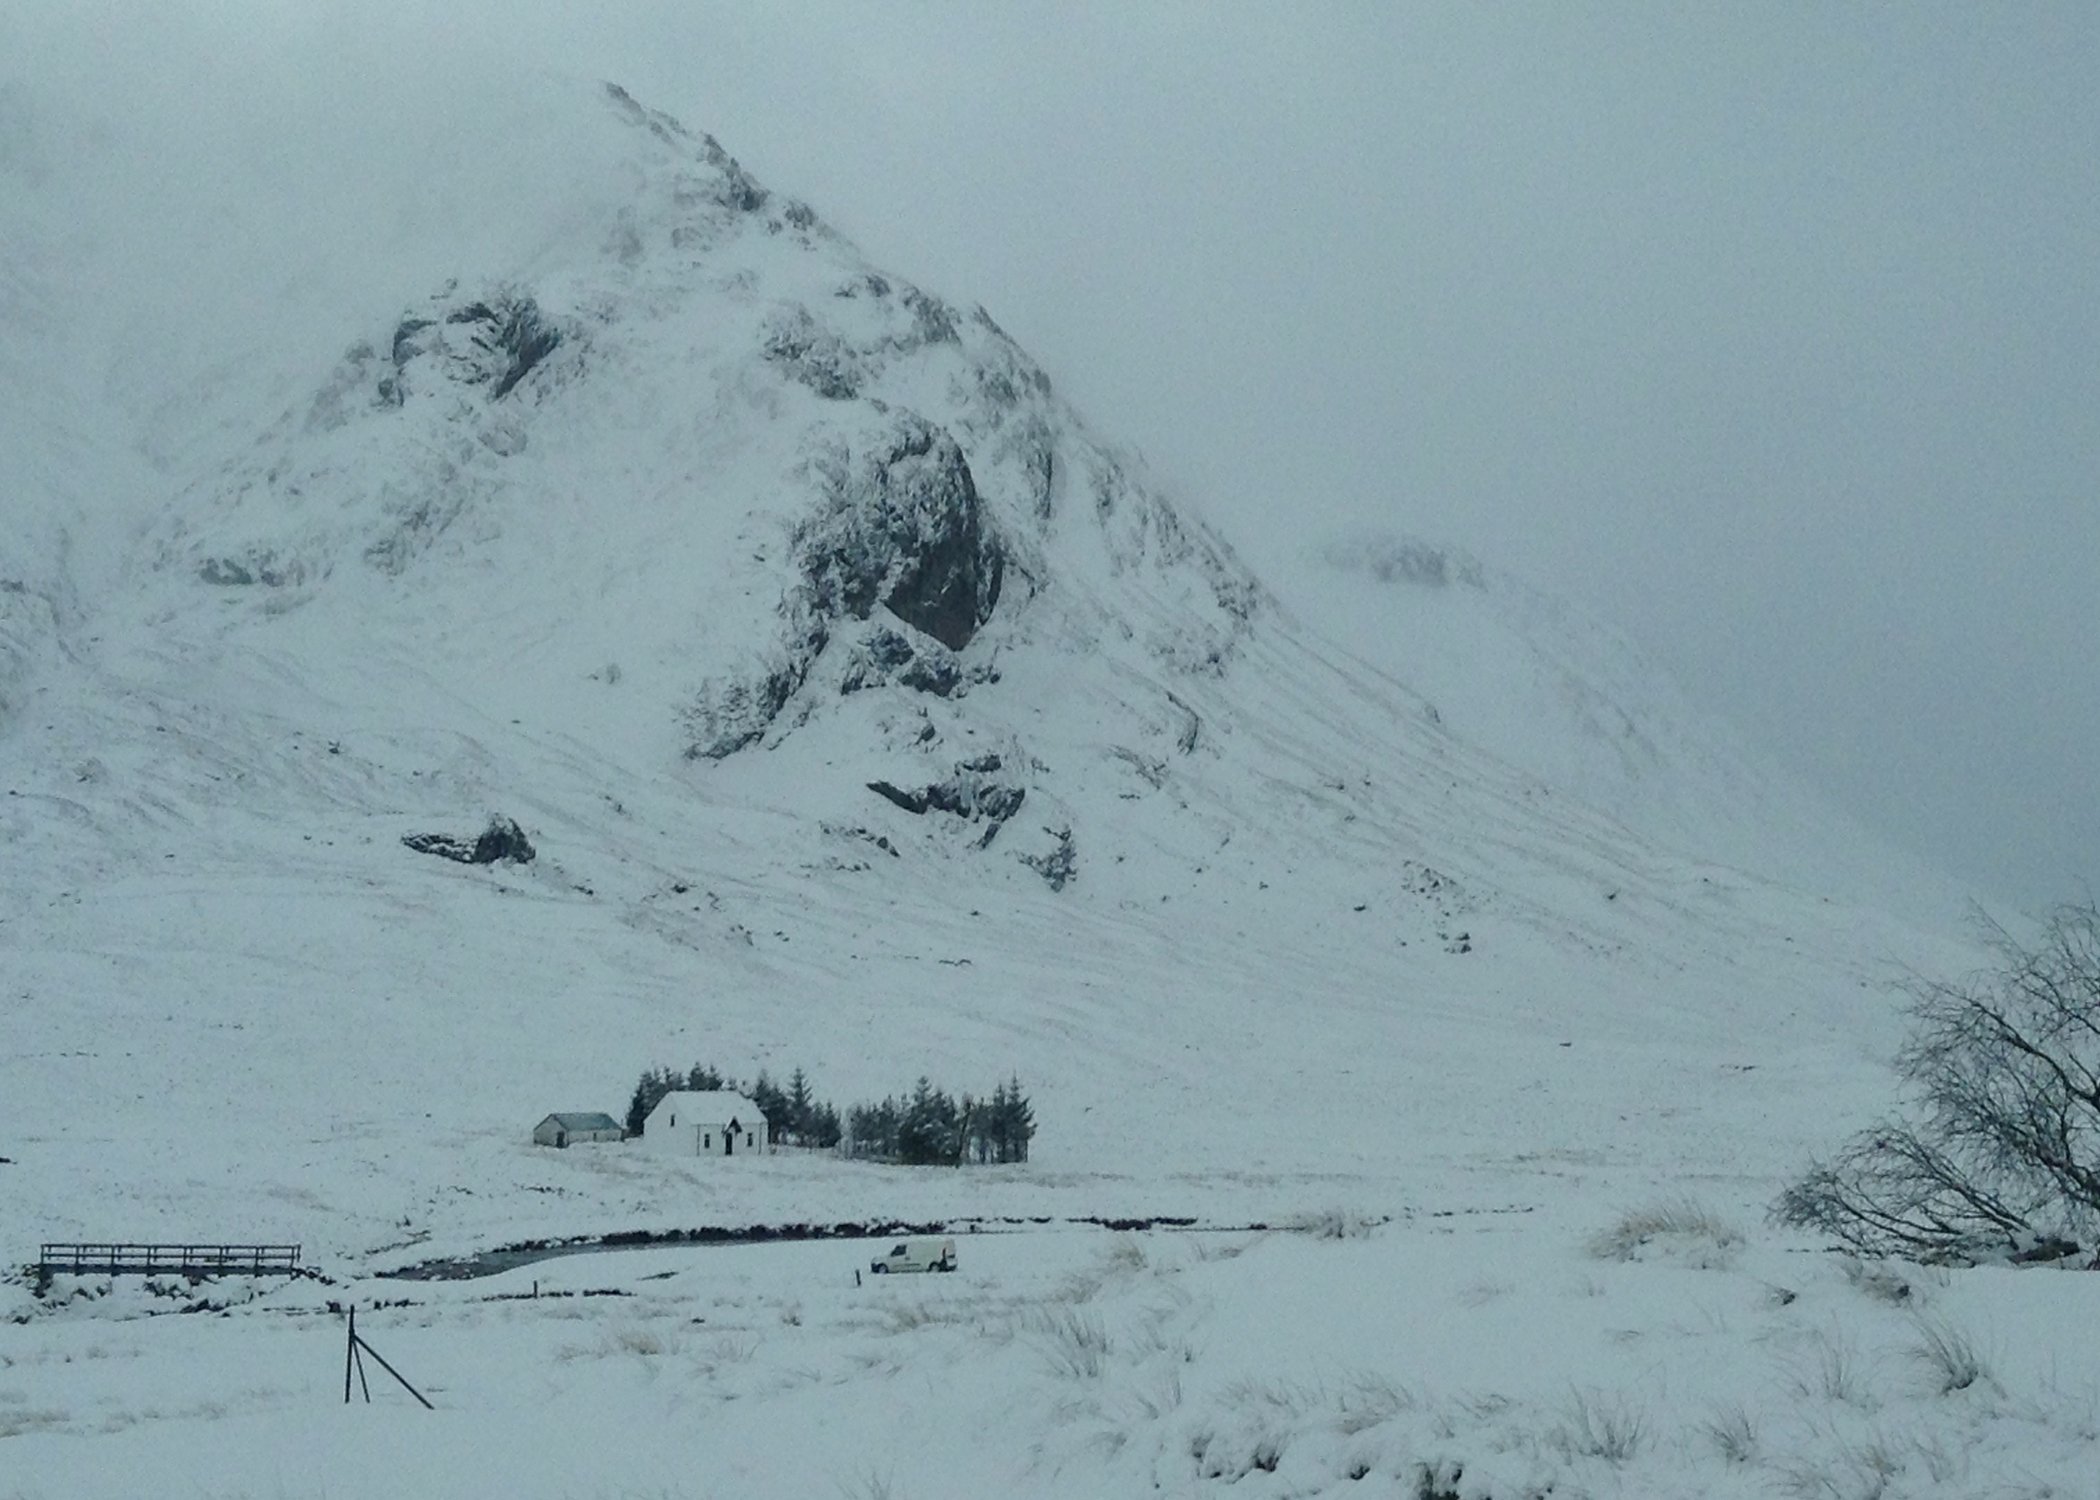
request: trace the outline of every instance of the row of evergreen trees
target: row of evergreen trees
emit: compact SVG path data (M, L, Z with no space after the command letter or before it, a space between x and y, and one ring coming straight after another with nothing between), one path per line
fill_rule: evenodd
M989 1099L976 1099L966 1093L954 1099L922 1075L907 1100L887 1097L878 1104L854 1106L848 1113L848 1151L853 1157L913 1164L944 1164L1025 1162L1035 1130L1033 1110L1017 1076L996 1086Z
M742 1086L709 1065L694 1064L690 1069L656 1068L643 1071L633 1092L625 1123L629 1136L642 1135L648 1113L670 1092L732 1090L746 1094L764 1114L774 1143L840 1151L855 1158L915 1165L1026 1162L1035 1127L1032 1107L1017 1075L997 1085L989 1098L953 1097L922 1075L909 1097L853 1106L844 1117L830 1104L816 1098L806 1073L798 1066L782 1089L763 1070L749 1086Z

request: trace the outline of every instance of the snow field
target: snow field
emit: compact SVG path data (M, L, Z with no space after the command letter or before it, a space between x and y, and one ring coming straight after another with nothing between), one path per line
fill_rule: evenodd
M2084 1334L2100 1311L2100 1282L2069 1274L1860 1265L1662 1205L1633 1240L1596 1253L1624 1224L1582 1225L1588 1208L1569 1201L1552 1214L1367 1224L1343 1214L1302 1232L1113 1234L1076 1228L962 1235L957 1275L853 1280L879 1241L646 1250L561 1258L475 1282L279 1286L214 1316L165 1316L186 1300L88 1280L8 1329L0 1373L8 1500L136 1495L141 1485L208 1497L375 1493L546 1496L1129 1494L1544 1496L2087 1495L2100 1468L2100 1376ZM343 1329L325 1301L349 1293L363 1303L359 1331L438 1406L427 1414L368 1360L374 1404L341 1405Z

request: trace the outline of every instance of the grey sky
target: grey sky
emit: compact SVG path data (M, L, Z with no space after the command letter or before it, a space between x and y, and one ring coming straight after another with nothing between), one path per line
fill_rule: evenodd
M464 4L426 25L411 6L255 3L196 8L189 29L278 77L523 63L608 77L717 136L765 181L809 200L883 263L998 316L1106 431L1135 444L1259 564L1320 525L1382 524L1462 546L1615 618L1679 673L1691 693L1846 804L1971 882L2035 905L2100 886L2100 600L2100 11L2091 6L962 6Z

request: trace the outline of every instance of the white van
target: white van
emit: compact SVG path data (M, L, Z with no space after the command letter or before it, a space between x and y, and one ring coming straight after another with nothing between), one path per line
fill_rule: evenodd
M878 1274L913 1272L953 1272L957 1266L956 1246L953 1238L916 1236L899 1241L884 1255L871 1262L871 1272Z

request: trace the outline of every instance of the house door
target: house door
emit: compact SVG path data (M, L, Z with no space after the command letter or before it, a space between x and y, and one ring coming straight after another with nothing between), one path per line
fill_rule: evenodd
M733 1129L725 1132L725 1139L724 1156L731 1156L734 1152L735 1133Z

